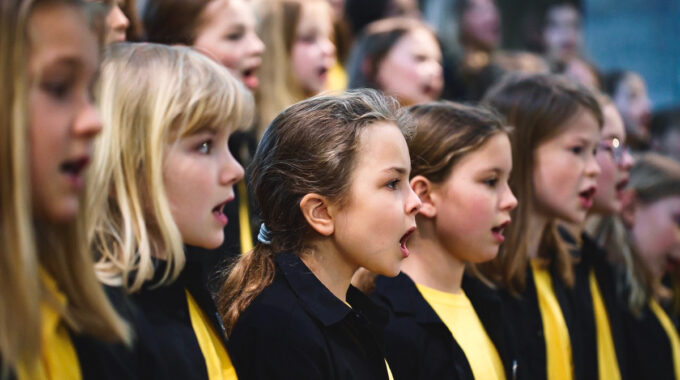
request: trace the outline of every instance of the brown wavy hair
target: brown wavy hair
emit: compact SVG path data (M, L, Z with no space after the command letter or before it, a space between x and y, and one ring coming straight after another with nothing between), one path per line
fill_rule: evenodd
M481 102L494 108L506 118L507 123L515 129L511 137L513 171L509 183L513 192L518 199L518 205L511 214L513 221L505 231L506 240L500 249L497 257L490 262L478 266L490 280L516 294L524 290L527 270L529 266L527 232L531 216L535 209L535 195L533 185L533 175L535 168L535 151L539 145L563 132L564 125L580 112L590 112L596 119L601 129L603 122L601 109L594 95L582 85L568 81L558 75L539 74L535 75L510 75L489 91ZM538 255L555 267L560 278L566 286L573 286L574 279L573 266L574 260L557 230L556 220L552 219L541 233Z
M306 243L317 234L307 223L299 207L301 199L308 193L320 194L341 205L347 200L362 130L377 122L388 122L398 126L408 141L412 127L407 116L400 108L397 101L383 96L375 90L364 89L333 96L317 96L290 106L275 118L264 134L250 167L248 177L261 213L262 220L271 233L271 244L258 243L252 251L244 255L230 268L218 295L218 309L229 334L241 313L262 290L272 282L275 274L274 255L281 252L303 253L308 247Z

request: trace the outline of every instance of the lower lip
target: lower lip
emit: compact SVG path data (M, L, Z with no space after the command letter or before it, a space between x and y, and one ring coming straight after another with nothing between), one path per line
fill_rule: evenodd
M407 247L404 245L400 244L400 248L403 258L407 258L409 256L409 252Z
M247 87L251 90L255 90L259 85L259 80L256 76L252 75L250 75L243 78L243 82L246 87Z
M492 234L494 238L495 238L497 242L502 243L505 241L505 237L503 236L502 232L493 232L492 230Z
M591 207L593 203L593 198L591 197L582 197L581 195L580 199L582 207L587 209Z
M68 180L69 184L73 190L78 191L82 190L82 189L84 185L83 177L81 175L71 174L66 174L67 182Z
M218 222L224 226L228 223L228 219L226 215L222 212L213 212L213 215Z

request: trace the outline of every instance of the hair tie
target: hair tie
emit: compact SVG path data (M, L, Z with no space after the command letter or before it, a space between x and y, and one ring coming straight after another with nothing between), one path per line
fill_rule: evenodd
M271 231L266 227L265 223L262 223L260 227L257 239L260 243L267 245L271 244L272 235L271 237Z

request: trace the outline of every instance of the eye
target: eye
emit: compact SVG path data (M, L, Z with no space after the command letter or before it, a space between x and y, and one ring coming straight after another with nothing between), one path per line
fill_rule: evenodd
M402 181L399 179L393 179L386 185L389 189L393 190L397 190L399 183Z
M584 148L581 146L575 146L570 148L571 152L575 154L575 155L579 155L583 153Z
M199 153L206 154L210 154L210 151L211 153L213 143L212 140L208 140L203 142L198 145L197 150Z
M494 187L498 184L498 178L494 177L493 178L489 178L484 180L483 183L493 188Z
M235 33L230 33L225 36L225 40L226 39L230 41L237 41L243 38L244 34L245 33L239 32L233 32Z
M63 100L67 97L69 93L71 88L69 82L58 81L56 82L49 82L43 83L42 88L46 92L52 97L59 100Z

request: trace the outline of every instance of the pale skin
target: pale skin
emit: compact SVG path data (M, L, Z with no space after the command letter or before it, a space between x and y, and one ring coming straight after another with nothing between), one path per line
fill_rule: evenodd
M345 204L331 201L323 195L312 193L305 195L300 203L301 211L307 222L319 235L307 243L309 250L301 254L301 259L317 278L339 299L346 302L346 294L353 275L360 266L376 273L389 276L397 276L404 256L400 246L401 239L410 231L415 230L415 216L422 203L408 185L410 162L407 145L402 134L393 124L380 122L367 127L361 132L360 143L355 170L352 174L349 198Z
M402 265L402 270L416 283L438 290L450 293L460 293L466 263L477 263L491 260L496 256L501 242L491 229L510 222L510 211L516 207L517 201L507 183L512 167L512 159L509 139L505 133L498 133L473 152L469 153L456 164L447 178L441 183L434 183L419 174L411 180L411 186L421 199L423 204L419 213L417 231L410 241L410 248L413 253Z

